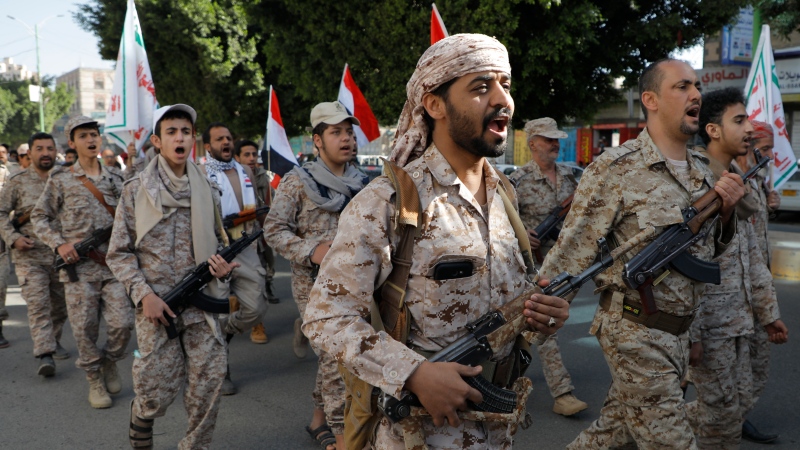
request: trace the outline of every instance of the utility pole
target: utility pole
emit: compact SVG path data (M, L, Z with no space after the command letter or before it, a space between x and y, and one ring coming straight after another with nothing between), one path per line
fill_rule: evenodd
M46 133L44 119L44 101L43 94L42 75L40 63L39 40L39 35L38 31L40 26L43 26L46 21L54 17L64 17L61 14L52 16L46 18L34 26L33 31L29 25L20 19L7 14L7 17L11 19L19 22L25 26L27 30L33 34L35 38L35 46L37 70L39 90L39 105L40 131Z

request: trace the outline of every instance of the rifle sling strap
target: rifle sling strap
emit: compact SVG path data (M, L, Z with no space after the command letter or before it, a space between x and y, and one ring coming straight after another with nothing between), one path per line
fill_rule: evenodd
M101 203L101 204L109 213L113 218L115 215L115 208L107 204L105 200L103 195L91 181L89 181L86 175L81 175L77 177L90 193ZM70 166L70 171L74 173L74 166Z

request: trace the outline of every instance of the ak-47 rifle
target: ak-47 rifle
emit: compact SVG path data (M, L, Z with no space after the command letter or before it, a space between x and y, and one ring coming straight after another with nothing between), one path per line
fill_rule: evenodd
M224 314L229 312L229 300L216 298L203 293L202 288L215 277L211 274L208 262L204 261L184 277L180 282L161 298L176 315L181 313L188 304L210 313ZM263 230L259 230L249 235L243 232L241 237L219 252L219 255L229 263L252 243L263 234ZM163 314L169 324L165 326L169 340L179 336L173 318L168 315Z
M600 251L597 260L592 266L575 276L565 272L553 278L548 286L543 289L537 287L525 293L494 311L488 313L466 326L468 333L429 358L430 362L456 362L460 364L475 366L492 359L497 351L516 339L519 334L527 328L523 311L525 302L535 293L563 298L576 291L585 283L611 266L617 258L639 244L646 236L638 235L610 253L605 237L598 240ZM495 386L481 376L463 378L468 384L482 393L483 401L479 404L470 404L475 410L488 412L511 413L516 407L517 399L515 391ZM412 406L422 406L414 393L408 393L400 400L382 392L378 395L378 407L391 421L396 422L408 416Z
M18 232L21 227L28 223L30 220L32 209L26 213L18 216L15 214L14 218L11 220L11 224Z
M627 286L638 291L645 314L651 315L658 312L652 288L672 270L696 281L720 285L720 268L718 263L704 261L689 254L686 250L709 234L709 229L713 230L715 224L703 231L703 225L710 219L715 223L718 219L718 213L722 205L722 200L715 190L711 189L691 205L682 211L684 221L670 226L636 255L625 265L622 277ZM770 158L762 158L758 149L754 149L756 165L749 169L742 178L746 182L761 168L769 162ZM658 271L670 267L657 276Z
M557 239L560 231L558 225L563 221L570 210L574 195L573 193L559 205L556 206L550 213L535 229L537 235L537 239L543 244L548 241ZM540 265L543 261L543 256L538 247L534 252L536 259Z
M270 207L265 205L257 208L240 211L239 213L230 214L222 219L222 223L224 228L228 229L249 221L255 220L258 216L269 213Z
M62 269L66 271L71 282L79 281L76 271L76 264L87 257L91 251L96 251L101 245L109 240L112 232L112 225L95 231L87 238L75 244L74 247L79 256L78 261L68 263L58 254L56 254L54 265L54 269L56 272Z

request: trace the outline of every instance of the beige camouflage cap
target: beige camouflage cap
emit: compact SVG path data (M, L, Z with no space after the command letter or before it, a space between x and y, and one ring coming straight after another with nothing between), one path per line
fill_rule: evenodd
M525 125L524 129L528 139L536 135L554 139L563 139L568 137L567 133L558 129L557 123L553 118L545 117L529 121Z
M325 102L317 105L311 110L310 119L312 128L316 127L318 124L323 123L330 125L335 125L349 119L353 125L360 126L360 121L354 116L349 113L343 104L337 101L332 102Z
M71 140L71 131L76 128L84 125L91 124L97 126L97 121L86 116L79 115L71 118L67 123L64 130L65 131L65 135L68 140Z

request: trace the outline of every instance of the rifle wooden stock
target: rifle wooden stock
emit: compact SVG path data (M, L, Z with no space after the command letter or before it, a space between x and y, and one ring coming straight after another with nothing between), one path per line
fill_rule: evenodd
M223 220L223 226L226 228L231 228L250 221L257 219L259 215L266 214L270 210L269 206L261 206L263 207L254 208L241 211L237 213L226 216Z
M30 221L31 214L32 210L24 214L14 217L11 221L13 227L18 230Z

